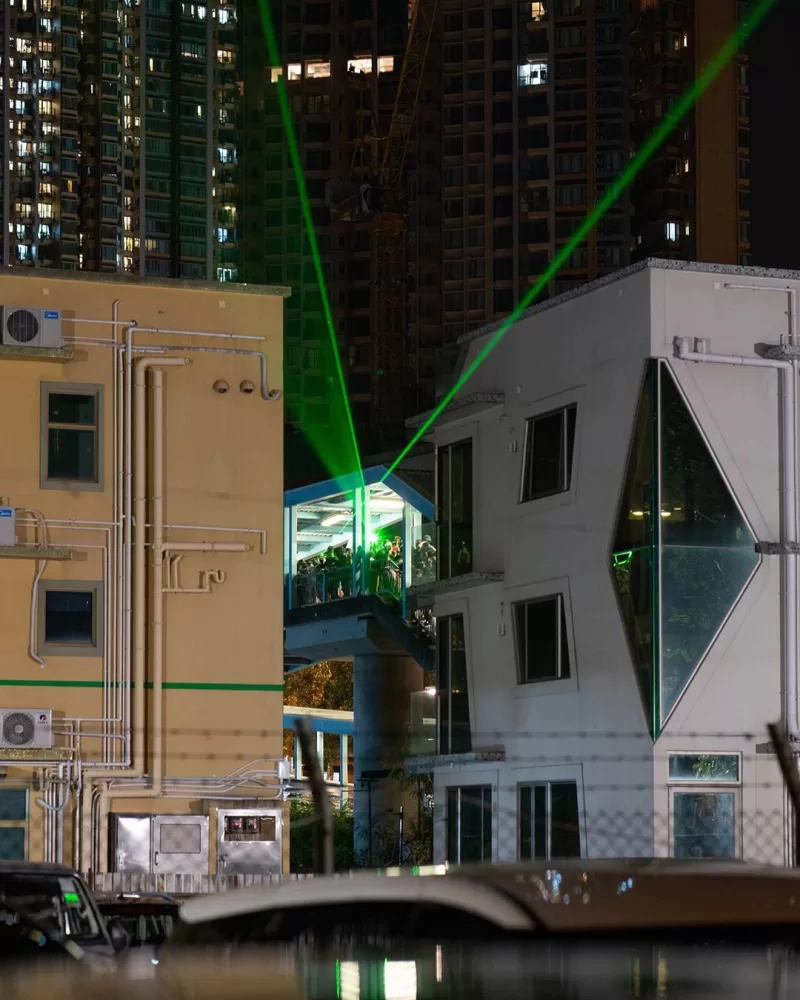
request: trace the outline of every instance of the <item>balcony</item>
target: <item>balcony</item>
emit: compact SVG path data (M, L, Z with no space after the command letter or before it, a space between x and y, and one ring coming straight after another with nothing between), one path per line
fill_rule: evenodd
M436 581L436 559L433 503L399 476L387 475L382 465L364 471L364 485L356 474L290 491L285 495L285 570L287 611L318 605L330 605L347 598L378 597L408 619L408 589Z

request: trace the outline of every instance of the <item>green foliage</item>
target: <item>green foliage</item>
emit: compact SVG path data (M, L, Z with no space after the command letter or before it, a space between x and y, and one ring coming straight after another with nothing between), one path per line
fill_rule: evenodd
M314 807L311 799L298 799L291 799L290 810L290 872L295 873L313 873ZM334 856L334 871L348 871L354 866L353 849L353 811L347 804L341 807L333 806Z

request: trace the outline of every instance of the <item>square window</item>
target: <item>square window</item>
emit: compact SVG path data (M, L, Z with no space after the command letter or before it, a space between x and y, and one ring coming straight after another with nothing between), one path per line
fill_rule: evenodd
M38 602L38 640L39 652L44 656L101 656L103 648L103 583L95 581L42 580L39 585Z
M25 836L26 832L24 828L0 828L0 860L5 861L22 861L26 860L25 851Z
M563 596L559 594L513 604L513 614L518 672L518 683L524 684L566 679L570 678L570 662L565 612Z
M520 860L544 860L576 858L581 857L580 840L580 827L577 783L573 781L559 781L520 786L518 822Z
M567 491L571 488L577 408L575 404L528 419L526 426L521 503Z
M737 856L736 819L737 811L736 802L738 794L734 791L674 791L673 796L673 833L672 854L678 858L724 858Z
M73 491L102 490L102 433L103 387L96 385L52 383L41 383L41 434L40 487L44 489L67 489Z
M28 817L28 794L25 788L0 789L0 821L25 821Z

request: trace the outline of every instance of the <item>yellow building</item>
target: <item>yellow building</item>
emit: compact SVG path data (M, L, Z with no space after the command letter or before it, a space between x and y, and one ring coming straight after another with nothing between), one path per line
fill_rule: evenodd
M284 289L173 282L156 283L49 272L0 272L0 427L0 838L0 858L62 861L88 872L210 873L279 870L285 850L278 760L282 752L282 552L283 476L282 334Z

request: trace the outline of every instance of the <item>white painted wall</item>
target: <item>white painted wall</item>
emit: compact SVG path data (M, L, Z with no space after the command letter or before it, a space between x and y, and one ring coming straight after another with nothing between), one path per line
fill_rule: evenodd
M742 856L781 863L784 849L783 792L772 758L755 753L756 744L766 742L766 725L780 715L778 604L779 568L775 557L765 557L654 747L649 736L610 572L609 557L646 358L666 357L723 471L758 539L778 538L777 376L771 372L688 364L674 358L674 337L707 336L714 352L752 355L755 342L777 342L787 326L785 297L724 289L724 282L763 280L699 268L679 269L657 263L547 305L514 326L465 388L467 392L504 392L506 402L460 418L458 410L441 418L435 433L437 446L470 437L474 441L475 571L504 573L502 582L439 589L435 615L465 614L474 748L505 746L506 763L456 764L436 769L437 856L444 858L444 789L449 785L491 782L495 792L494 853L498 860L512 860L517 854L516 785L521 781L577 777L586 815L583 849L590 855L668 853L670 842L670 803L666 755L671 750L742 753ZM510 605L515 601L562 591L568 612L572 676L569 680L518 686ZM568 494L524 504L518 503L526 419L574 400L578 405L573 486ZM470 343L467 365L487 341L486 335Z

